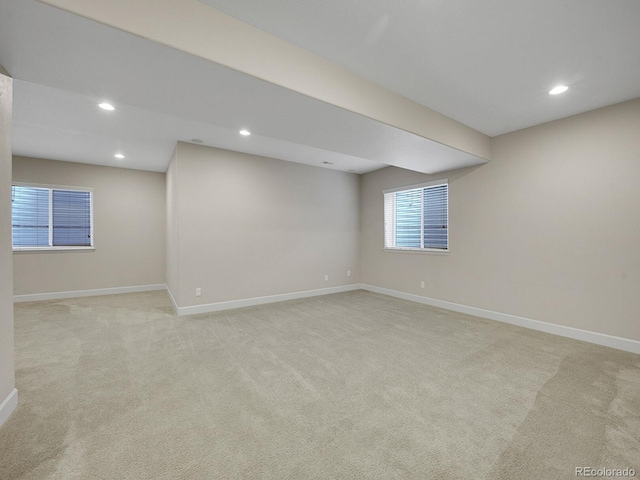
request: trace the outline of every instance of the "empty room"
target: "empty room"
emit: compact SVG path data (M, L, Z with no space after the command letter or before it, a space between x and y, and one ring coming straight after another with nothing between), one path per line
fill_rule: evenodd
M0 0L0 479L488 479L640 478L640 3L634 0L448 1L425 0L410 2L203 0Z

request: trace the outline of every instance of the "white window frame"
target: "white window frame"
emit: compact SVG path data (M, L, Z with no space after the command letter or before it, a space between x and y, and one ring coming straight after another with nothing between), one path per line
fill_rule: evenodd
M62 185L42 184L26 182L12 182L11 185L25 187L40 188L49 190L49 227L48 231L49 235L49 246L43 247L24 247L22 246L14 247L12 242L12 251L18 253L63 251L91 251L95 250L94 226L94 196L92 188L84 187ZM90 230L91 246L52 246L53 240L53 201L52 203L53 190L72 191L80 191L90 193Z
M383 190L383 249L387 252L409 252L416 253L447 254L450 252L450 235L448 194L449 190L448 185L448 178L435 181L387 189ZM447 208L446 212L447 224L447 249L416 247L399 247L395 246L396 243L394 226L396 221L388 221L394 219L396 214L395 209L390 211L388 210L395 207L395 203L389 205L386 200L388 194L433 187L447 185ZM424 202L421 203L421 218L424 218ZM423 229L421 229L421 245L424 239ZM387 244L387 238L391 239L392 246ZM387 229L391 229L390 233Z

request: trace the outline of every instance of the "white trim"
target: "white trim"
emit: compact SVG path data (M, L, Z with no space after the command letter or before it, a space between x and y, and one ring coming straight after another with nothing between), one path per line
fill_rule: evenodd
M49 246L45 247L13 247L13 253L39 253L54 252L58 252L91 251L96 251L95 247L91 246Z
M53 227L54 223L53 218L53 189L49 188L48 191L48 242L49 248L53 248L53 232L54 228ZM90 246L94 245L92 242Z
M152 285L145 285L107 288L86 290L55 292L18 295L14 295L13 299L15 303L46 300L52 300L70 298L107 295L115 294L130 293L149 291L162 290L166 289L166 284L154 284Z
M184 307L176 307L177 313L180 316L200 314L240 308L278 302L344 292L362 289L361 283L341 286L280 294L236 300L214 303Z
M15 387L11 392L0 405L0 427L1 427L18 405L18 392Z
M361 289L437 307L453 311L489 319L543 332L622 350L634 353L640 354L640 341L575 328L517 316L483 309L403 292L366 284L362 284Z
M422 248L395 247L386 247L382 250L385 252L395 252L426 253L447 254L451 251L448 249Z
M46 184L35 183L27 182L22 182L12 181L11 184L17 186L31 187L35 188L48 189L60 190L75 191L80 191L93 192L93 188L91 187L70 186L66 185Z
M396 187L383 190L383 194L393 193L423 188L440 186L444 185L448 185L448 179L444 178L439 180L417 184L405 186Z
M179 308L176 301L175 300L171 291L168 286L167 284L166 286L166 291L169 297L173 307L176 314L179 315Z
M640 354L640 341L585 330L522 317L407 293L367 284L355 284L259 297L200 305L185 307L178 306L171 292L165 284L147 285L89 290L23 295L14 295L14 302L21 302L91 296L161 290L166 290L178 316L199 314L291 300L351 291L360 289L449 310L561 336L630 352ZM17 390L13 391L0 407L0 426L16 406L7 407L9 403L14 401L11 397L15 394L15 402L17 406ZM5 408L9 408L9 412L3 418Z

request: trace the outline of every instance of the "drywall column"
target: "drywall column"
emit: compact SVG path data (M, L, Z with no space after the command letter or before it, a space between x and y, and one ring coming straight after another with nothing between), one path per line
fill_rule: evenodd
M178 280L178 270L179 266L178 253L179 240L178 229L178 213L179 209L178 200L177 173L177 145L171 160L166 172L166 276L165 280L170 298L177 311L179 303Z
M7 419L17 404L17 391L15 387L15 376L13 314L13 288L11 226L11 190L12 166L11 143L12 103L12 80L0 65L0 426Z

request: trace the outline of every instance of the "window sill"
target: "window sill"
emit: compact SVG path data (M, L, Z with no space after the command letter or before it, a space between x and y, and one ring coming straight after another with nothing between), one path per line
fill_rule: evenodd
M408 248L384 248L383 251L393 253L414 253L435 254L444 255L449 254L450 250L448 249L445 250L441 249L430 249Z
M42 253L65 252L80 252L95 251L95 247L91 246L92 247L69 246L71 247L13 247L13 253Z

